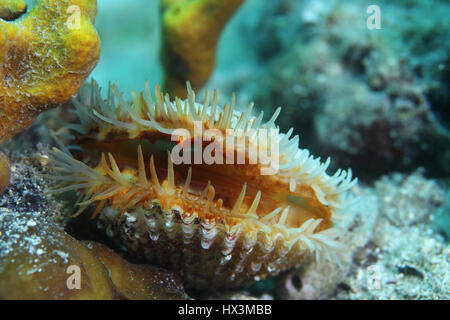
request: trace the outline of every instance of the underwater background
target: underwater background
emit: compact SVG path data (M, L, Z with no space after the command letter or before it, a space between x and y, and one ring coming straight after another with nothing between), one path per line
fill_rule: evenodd
M450 293L450 56L450 2L429 0L382 1L346 0L246 0L227 23L218 42L214 71L204 87L219 90L219 104L225 104L234 91L238 106L246 106L254 100L256 110L264 110L268 118L279 105L283 108L277 123L283 133L292 128L300 137L300 146L323 158L332 157L332 170L351 168L359 182L353 191L360 199L351 206L341 222L349 248L341 267L321 261L258 282L240 290L217 293L207 298L262 299L450 299ZM126 100L131 100L131 91L142 92L148 79L151 88L164 81L164 71L160 56L162 43L159 4L157 0L99 0L95 27L101 40L101 58L90 76L106 90L109 82L117 82ZM9 187L0 195L0 259L0 298L17 297L5 290L7 286L26 285L15 265L6 260L15 235L19 236L30 219L41 219L39 212L65 211L65 202L44 194L49 182L38 174L43 164L32 155L55 143L48 129L55 126L55 117L61 110L42 113L34 124L8 141L1 148L11 161L11 178ZM69 223L64 230L79 240L102 241L88 228L82 232L76 231L78 221ZM168 289L155 289L152 298L186 298L180 283ZM368 27L368 7L375 4L380 8L380 29ZM197 100L202 101L204 94L200 89ZM160 270L160 277L172 277Z

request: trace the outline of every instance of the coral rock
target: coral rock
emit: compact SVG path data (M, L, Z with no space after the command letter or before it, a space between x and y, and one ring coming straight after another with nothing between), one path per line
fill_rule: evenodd
M80 242L69 235L61 228L47 220L37 213L21 213L0 209L2 247L0 251L1 260L0 267L0 288L8 288L8 290L0 290L0 299L158 299L183 299L187 297L183 290L182 283L178 277L168 272L146 266L135 265L123 260L120 256L104 246L93 242ZM79 271L79 288L74 279L75 272L74 265Z
M121 299L139 300L158 299L170 300L187 299L188 297L184 291L182 280L174 274L164 270L147 265L132 264L123 259L111 249L97 243L92 242L88 242L88 246L95 254L98 259L102 262L106 269L113 284L116 293Z
M12 20L18 17L23 14L26 10L27 8L26 1L24 0L0 0L0 19L7 20L7 21Z
M164 89L172 95L185 98L187 94L185 87L186 81L190 81L195 92L201 88L209 78L214 68L217 41L227 21L245 0L197 0L193 1L177 0L161 0L163 38L162 57L165 73Z
M77 92L97 63L100 51L98 35L93 26L96 14L96 0L56 0L44 1L40 0L34 3L25 14L15 21L5 21L0 19L0 113L1 117L0 128L0 145L21 130L30 125L41 111L58 105L68 100ZM13 5L20 2L8 1L1 4L2 15L7 12L17 12Z

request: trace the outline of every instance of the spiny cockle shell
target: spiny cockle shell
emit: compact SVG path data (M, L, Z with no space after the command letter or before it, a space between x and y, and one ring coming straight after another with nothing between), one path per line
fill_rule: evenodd
M276 128L275 121L280 109L264 124L262 111L257 118L251 115L253 103L244 112L236 111L234 94L229 105L219 107L216 90L211 101L207 91L203 105L195 102L195 95L188 84L188 98L184 101L177 99L173 102L156 87L154 102L147 86L145 95L132 93L132 102L126 102L115 85L110 86L106 99L102 98L97 84L93 82L90 89L83 89L73 101L80 123L69 127L76 133L74 141L81 149L74 158L66 148L51 151L58 192L77 190L79 195L77 215L95 203L96 208L93 214L109 236L117 240L138 257L179 272L183 275L187 287L202 289L213 289L239 286L300 265L311 257L332 259L339 243L335 241L338 233L333 226L334 217L347 205L347 192L356 182L349 171L338 170L332 177L326 173L330 160L324 163L310 155L308 150L298 148L299 136L291 137L293 130L275 137L279 150L277 171L273 175L261 174L263 167L274 163L250 164L248 151L262 140L254 132ZM231 152L234 157L245 153L245 163L174 164L170 152L175 144L187 153L186 142L195 140L194 122L201 123L203 130L214 129L226 137L231 134L231 129L248 138L243 145L236 144ZM190 133L191 138L179 137L170 145L175 130L181 128ZM262 145L269 154L275 153L270 142ZM221 153L215 153L225 160L226 152ZM202 148L210 143L202 142Z

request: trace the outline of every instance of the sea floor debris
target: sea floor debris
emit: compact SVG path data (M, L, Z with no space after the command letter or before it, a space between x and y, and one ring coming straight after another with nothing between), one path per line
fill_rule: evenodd
M0 98L1 102L0 107L0 145L31 124L41 112L59 105L67 101L77 92L96 65L100 56L100 39L93 25L95 21L97 9L96 1L84 0L35 0L25 13L14 21L7 21L0 18ZM7 14L3 12L24 12L25 1L8 1L1 1L0 15ZM78 9L77 26L68 23L70 17L68 13Z

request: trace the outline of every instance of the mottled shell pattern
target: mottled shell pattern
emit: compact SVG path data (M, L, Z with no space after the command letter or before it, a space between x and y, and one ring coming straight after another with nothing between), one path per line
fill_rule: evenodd
M109 236L118 241L131 253L137 257L181 273L188 288L213 289L243 285L300 265L312 257L332 259L339 244L335 239L339 234L332 224L337 214L348 204L347 191L358 182L352 178L351 170L339 170L331 176L326 173L330 158L324 164L305 149L299 149L299 136L291 137L293 130L278 136L279 156L279 169L275 175L261 175L261 164L188 164L174 165L169 152L174 145L184 145L187 141L170 142L174 129L183 128L190 132L194 141L194 122L201 122L203 129L217 129L226 136L229 129L240 130L241 135L260 129L278 129L275 124L280 107L267 123L262 123L263 111L256 117L252 116L253 103L244 111L236 111L234 94L229 105L219 106L216 90L211 100L206 90L204 103L195 103L195 94L188 85L188 99L171 101L156 85L154 102L147 84L145 92L138 95L132 92L132 102L126 102L116 85L109 86L106 99L102 98L98 85L93 81L91 86L83 89L73 101L80 122L69 126L75 134L74 144L82 149L72 156L67 148L53 149L51 155L58 192L77 190L79 195L77 215L94 203L96 208L93 214ZM234 148L234 156L248 151L260 139L251 135L242 146Z

